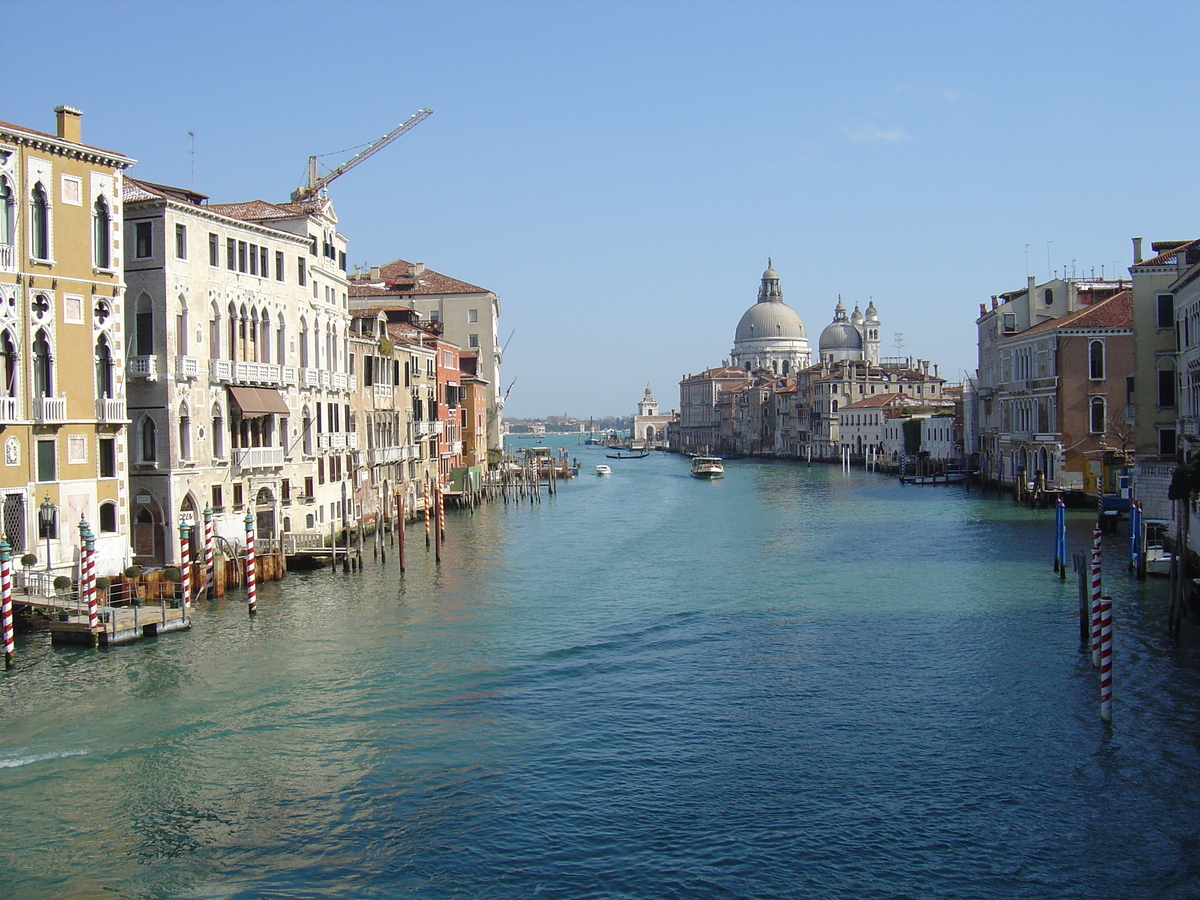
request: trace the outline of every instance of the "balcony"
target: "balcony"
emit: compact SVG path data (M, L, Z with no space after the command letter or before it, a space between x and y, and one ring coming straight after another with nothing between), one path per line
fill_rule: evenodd
M375 448L368 451L368 465L373 466L387 465L400 462L406 458L403 451L407 448L399 447L388 447L386 448Z
M243 361L235 361L233 365L233 381L238 384L248 384L278 386L281 382L279 366L273 364Z
M126 401L122 399L100 398L96 400L96 418L98 422L108 424L118 424L126 422Z
M344 392L348 390L348 376L342 372L331 372L332 388L335 390Z
M281 385L288 387L293 387L298 385L298 372L297 368L293 366L280 366L280 373Z
M0 268L13 271L16 267L16 247L12 244L0 244Z
M33 403L33 420L39 424L60 424L66 422L66 397L36 397Z
M16 397L0 397L0 423L14 423L18 421L18 401Z
M443 430L443 423L440 421L420 421L413 423L418 437L419 438L427 437L441 434Z
M300 386L304 388L319 388L321 384L321 370L310 368L302 368L300 371Z
M138 378L153 382L158 380L158 374L157 357L153 355L131 357L127 366L127 373L130 378Z
M255 469L277 469L282 467L284 462L284 449L279 447L254 447L252 448L238 448L231 451L234 465L242 470Z
M356 432L350 432L346 434L346 446L350 449L355 450L359 450L359 434Z
M218 383L230 383L233 379L233 363L231 360L219 359L210 359L209 364L209 377L211 382Z
M377 407L383 404L392 404L394 401L394 386L375 384L372 389L374 401Z
M176 366L176 370L175 374L178 381L194 380L200 376L200 363L199 359L192 357L181 356L175 358Z

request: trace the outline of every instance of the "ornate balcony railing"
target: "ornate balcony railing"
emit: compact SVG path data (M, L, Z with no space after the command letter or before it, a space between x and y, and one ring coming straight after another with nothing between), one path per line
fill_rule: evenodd
M33 412L34 421L41 424L56 423L64 423L66 419L66 397L46 397L35 397Z
M199 377L200 373L200 360L193 357L180 356L176 358L176 378L181 381L195 379Z
M16 397L0 397L0 423L14 423L18 421L18 401Z
M284 449L277 447L256 447L252 448L238 448L231 451L234 464L242 470L255 469L282 468L284 461Z
M130 378L139 378L149 381L157 381L158 375L157 357L153 355L146 355L142 356L135 356L130 359L127 366L127 373Z
M99 422L109 424L126 422L126 399L98 398L96 402L96 417Z

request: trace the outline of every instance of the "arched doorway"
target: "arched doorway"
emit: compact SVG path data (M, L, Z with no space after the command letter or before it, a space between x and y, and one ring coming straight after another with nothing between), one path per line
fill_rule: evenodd
M203 515L195 498L190 492L184 499L180 512L180 519L190 524L188 540L188 561L193 564L203 560Z
M165 550L166 542L163 524L164 520L161 508L156 498L145 492L138 492L135 496L133 515L132 542L135 562L140 565L163 565L165 561Z
M268 487L263 487L258 492L255 498L255 518L256 540L275 540L278 536L277 532L276 507L274 495Z

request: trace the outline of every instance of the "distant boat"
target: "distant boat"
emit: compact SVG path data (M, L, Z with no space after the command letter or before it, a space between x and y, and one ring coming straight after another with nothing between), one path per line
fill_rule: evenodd
M1164 542L1169 526L1169 522L1154 520L1146 520L1146 537L1145 566L1147 574L1163 576L1169 576L1172 559L1172 553L1164 547Z
M724 471L721 459L717 457L697 456L692 458L691 471L692 477L710 479L723 477Z
M615 454L606 454L606 457L612 459L639 459L644 458L650 455L648 451L644 451L636 453L629 453L623 454L619 452Z
M942 484L961 483L965 481L967 476L966 472L945 472L947 473L924 475L900 475L900 482L907 484Z
M599 476L611 475L611 469L608 465L602 464L596 465L596 474Z

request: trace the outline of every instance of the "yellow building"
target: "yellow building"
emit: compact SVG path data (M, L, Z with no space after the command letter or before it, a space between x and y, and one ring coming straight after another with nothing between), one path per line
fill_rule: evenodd
M96 536L100 575L118 572L128 555L125 401L123 378L122 178L133 159L81 143L81 112L58 106L55 135L0 121L0 356L4 378L0 394L0 490L3 530L17 558L27 553L37 554L36 572L68 574L78 556L80 522L85 521Z

